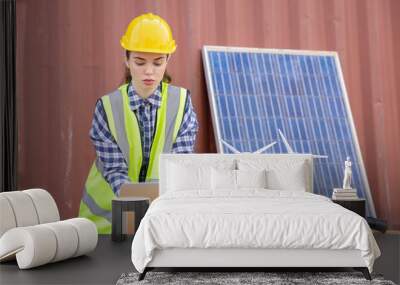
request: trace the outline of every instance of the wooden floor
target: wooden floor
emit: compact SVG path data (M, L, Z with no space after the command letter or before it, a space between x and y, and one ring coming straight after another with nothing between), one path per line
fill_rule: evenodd
M122 273L134 271L130 256L131 238L123 242L117 243L111 241L110 236L100 236L98 246L95 251L87 255L27 270L19 270L16 261L0 264L0 284L69 284L115 284ZM391 280L400 285L400 233L389 232L385 234L375 233L374 234L383 255L376 262L374 268L374 273L379 273L384 275L385 279ZM306 271L313 271L311 268Z

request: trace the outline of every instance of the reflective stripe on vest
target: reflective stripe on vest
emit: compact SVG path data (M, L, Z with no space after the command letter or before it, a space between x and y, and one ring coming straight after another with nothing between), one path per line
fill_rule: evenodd
M132 182L137 182L142 162L142 150L139 126L137 120L136 115L131 111L127 91L127 85L123 85L117 90L101 98L107 118L109 129L120 148L128 167L128 175ZM158 168L159 154L162 152L171 152L174 141L175 142L180 126L182 122L187 93L185 89L162 83L162 95L161 105L157 111L157 115L156 128L151 149L148 168L146 177L146 181L154 181L158 180ZM96 159L95 163L93 164L86 182L80 209L79 215L91 219L96 223L99 233L111 233L111 201L115 196L110 186L104 178L103 171L103 166L100 160Z

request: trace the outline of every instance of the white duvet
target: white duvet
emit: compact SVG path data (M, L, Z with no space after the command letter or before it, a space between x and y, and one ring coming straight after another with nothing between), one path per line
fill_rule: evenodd
M141 273L151 260L155 249L176 248L259 248L346 249L359 249L367 267L372 272L374 260L380 255L380 251L366 221L358 215L335 204L326 197L305 192L249 189L231 192L220 191L216 193L189 191L166 193L154 201L141 222L132 244L132 261L136 269Z

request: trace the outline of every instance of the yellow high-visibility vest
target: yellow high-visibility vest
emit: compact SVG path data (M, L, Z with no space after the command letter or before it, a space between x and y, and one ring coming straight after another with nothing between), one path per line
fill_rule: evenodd
M110 132L120 148L123 154L128 167L128 175L132 182L139 182L139 176L142 165L142 149L140 131L137 119L135 113L130 109L129 100L127 92L128 85L126 84L121 86L115 91L101 98L106 115ZM187 94L186 89L162 83L161 100L161 105L157 111L157 118L155 128L155 132L151 148L148 167L146 175L146 181L158 180L159 160L160 153L168 153L172 151L172 146L176 139L184 114L184 110ZM111 234L111 210L112 200L115 196L111 187L105 179L103 175L103 166L98 156L91 168L88 176L80 205L79 216L87 218L91 220L96 224L99 234Z

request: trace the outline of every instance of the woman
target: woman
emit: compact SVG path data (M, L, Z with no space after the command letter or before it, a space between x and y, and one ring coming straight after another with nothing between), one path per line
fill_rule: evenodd
M191 101L189 91L183 88L172 86L166 82L166 68L172 54L176 48L169 25L159 16L151 14L144 14L132 20L121 40L121 44L126 52L126 66L129 70L126 83L113 92L101 98L96 105L90 136L96 150L96 160L93 164L85 184L85 188L80 206L80 216L88 218L95 222L100 234L111 233L111 202L114 197L119 195L121 188L132 182L144 182L158 179L158 163L160 153L172 152L177 153L189 153L193 151L198 125Z

